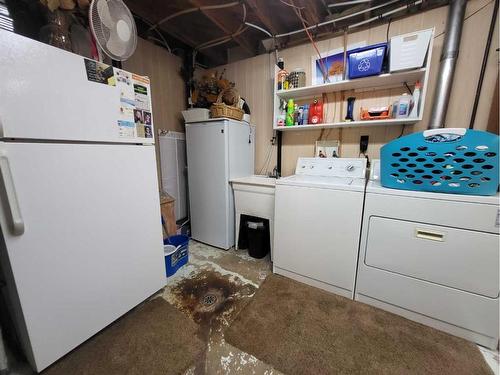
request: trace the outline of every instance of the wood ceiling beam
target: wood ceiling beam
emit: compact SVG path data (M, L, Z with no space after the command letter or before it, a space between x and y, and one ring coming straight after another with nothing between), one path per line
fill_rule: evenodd
M268 8L265 4L266 0L262 1L263 0L246 0L246 2L252 10L253 12L271 34L276 35L281 32L274 26L270 16L268 13Z
M213 11L200 9L202 10L200 11L222 31L228 36L234 33L236 30L232 31L227 28L224 24L223 17L217 14ZM233 38L244 50L246 50L250 55L255 56L256 52L255 48L244 38L241 36L237 36ZM198 0L188 0L192 5L196 7L201 7L205 4Z
M188 36L188 33L183 33L182 30L178 30L171 25L171 23L166 23L158 27L158 29L194 49L199 44ZM151 23L155 23L151 19L150 21L151 10L145 3L144 1L138 1L126 0L126 3L132 12ZM207 49L200 52L202 54L207 57L217 65L222 65L226 63L226 54L217 53L215 49ZM154 36L154 30L149 33Z
M302 10L302 13L305 17L308 22L312 25L320 23L322 20L321 14L321 10L319 9L318 4L316 0L310 1L312 0L301 0L300 2L301 6L306 8Z
M163 27L160 29L175 38L188 45L194 49L197 44L196 42L181 32L176 31L171 28L167 29ZM226 63L226 56L222 54L218 53L213 49L206 49L199 52L199 53L204 55L216 63L216 65L222 65Z

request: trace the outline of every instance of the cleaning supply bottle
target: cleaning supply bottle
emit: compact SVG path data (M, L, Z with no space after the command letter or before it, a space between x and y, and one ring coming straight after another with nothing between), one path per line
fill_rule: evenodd
M285 89L285 82L287 78L288 74L288 73L284 68L284 62L283 58L279 58L277 64L279 68L279 70L277 74L277 90L281 90Z
M409 117L412 118L416 118L418 117L419 109L420 93L421 85L419 81L417 81L413 92L412 107Z
M306 104L302 107L304 107L303 112L303 120L302 124L305 125L309 123L309 106L310 105Z
M299 125L299 111L298 106L296 103L294 106L294 125Z
M294 100L290 98L288 101L287 108L287 112L285 124L287 126L293 126L294 124Z
M407 118L409 115L411 96L405 93L399 97L398 101L398 105L396 114L395 118Z
M309 123L312 124L318 124L323 122L323 103L317 99L314 99L312 104L310 105L309 112Z

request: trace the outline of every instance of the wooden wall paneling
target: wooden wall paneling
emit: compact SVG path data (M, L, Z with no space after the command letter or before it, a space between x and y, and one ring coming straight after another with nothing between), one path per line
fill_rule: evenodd
M149 77L151 81L151 89L153 112L153 117L155 130L163 129L183 132L184 128L181 111L185 109L184 102L185 88L183 80L178 73L183 63L180 58L171 54L163 48L155 45L143 39L139 38L136 51L131 58L123 63L123 68L128 71ZM161 180L159 164L159 148L156 143L157 160L159 181L161 185Z
M461 48L451 95L446 123L448 127L468 127L474 96L493 6L492 0L470 0L467 4L466 18L477 11L479 12L466 20L462 35ZM226 65L228 78L234 81L241 95L249 99L252 110L252 121L257 125L256 152L256 172L260 168L266 154L272 131L273 111L272 84L267 87L263 84L264 79L260 77L249 79L248 76L257 77L247 69L268 75L270 82L275 74L271 74L273 54L263 55ZM435 35L426 102L423 120L412 126L405 127L405 134L425 130L430 116L444 36L448 7L441 7L391 22L389 36L397 35L423 29L435 27ZM357 157L359 153L359 135L370 135L368 154L370 158L378 158L380 147L400 135L402 130L402 126L388 126L386 127L366 127L326 130L323 134L323 139L338 139L342 137L341 152L343 157ZM300 131L296 130L283 133L283 158L282 171L284 176L293 173L298 156L313 156L315 142L321 134L319 130ZM492 44L476 122L476 129L485 129L487 124L493 97L498 69L498 29ZM304 44L279 51L279 55L285 59L285 68L289 71L301 67L305 69L308 85L311 77L311 58L315 53L311 45ZM356 92L355 114L359 114L359 105L373 106L391 104L395 98L405 92L404 88L393 88L380 92ZM387 24L382 24L362 31L350 33L348 37L348 45L363 41L369 44L386 41ZM340 94L328 96L328 104L324 106L328 116L338 120L345 115L346 99L349 93L345 93L342 98ZM317 42L321 52L343 47L343 36ZM262 102L263 98L267 98L267 105L255 105ZM265 72L263 66L267 67Z

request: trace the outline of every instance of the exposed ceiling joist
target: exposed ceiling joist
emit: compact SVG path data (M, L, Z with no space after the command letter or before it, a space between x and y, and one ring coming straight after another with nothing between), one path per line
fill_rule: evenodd
M226 63L225 56L223 56L214 49L206 49L201 52L214 62L221 65ZM175 31L171 28L165 31L175 38L188 45L194 49L196 42L191 39L183 33Z
M261 4L266 2L266 0L246 0L246 2L255 14L257 17L271 34L276 35L282 31L276 28L271 18L271 16L268 11L270 9L263 4Z
M319 9L318 5L319 5L316 1L300 0L300 5L305 8L302 12L303 16L305 16L307 21L311 24L316 24L320 23L323 19L322 15L321 14L323 13L321 9Z
M224 21L225 17L218 15L215 11L201 9L201 12L211 21L222 31L229 36L233 34L237 30L231 30L225 25ZM255 55L256 51L255 49L248 40L241 36L236 36L232 38L246 51L252 56ZM188 0L193 6L200 7L204 5L201 1L197 0Z

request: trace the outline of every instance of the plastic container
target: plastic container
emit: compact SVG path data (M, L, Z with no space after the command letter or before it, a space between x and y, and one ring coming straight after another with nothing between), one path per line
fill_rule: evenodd
M387 43L380 43L373 45L359 48L349 51L348 52L349 78L351 79L364 77L381 74L387 47Z
M270 249L270 243L269 228L265 225L264 221L247 221L247 228L248 252L251 257L259 259L265 257L269 253Z
M323 104L320 100L314 99L313 103L309 106L308 117L308 123L311 124L319 124L323 122Z
M186 110L182 111L182 115L183 115L185 122L189 123L190 122L198 122L208 120L210 117L210 112L208 109L202 108L193 108Z
M309 123L309 105L307 104L305 104L303 110L303 121L302 125L305 125Z
M164 251L166 271L166 276L169 277L173 276L178 270L188 262L189 254L189 237L185 235L174 235L164 240Z
M406 118L409 116L412 99L412 96L411 96L407 94L402 94L399 98L397 102L397 105L395 109L394 117L397 118Z
M488 132L461 128L444 128L415 133L394 140L381 148L381 184L385 187L406 190L414 190L473 195L496 195L499 182L499 136Z
M390 43L389 63L390 71L393 72L403 70L421 68L424 64L425 58L433 32L433 28L396 36L391 38Z
M305 87L306 83L306 75L305 70L301 68L297 68L292 71L288 76L289 86L289 88L298 88Z

